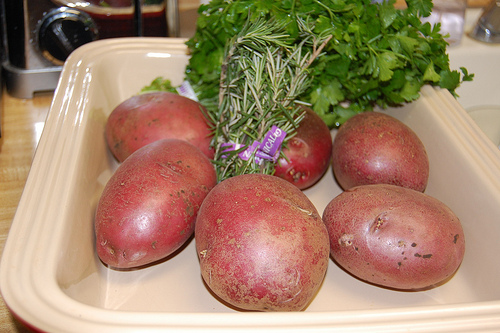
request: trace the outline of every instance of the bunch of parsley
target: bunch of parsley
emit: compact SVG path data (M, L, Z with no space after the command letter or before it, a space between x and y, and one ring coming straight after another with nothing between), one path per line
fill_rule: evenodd
M314 32L331 34L333 37L325 48L324 53L310 68L310 74L313 78L311 85L299 98L303 102L308 102L330 127L338 126L354 114L370 110L377 106L383 108L417 100L420 89L425 83L448 89L453 94L461 82L473 79L463 67L460 71L450 69L446 49L448 44L440 32L440 26L421 22L420 18L429 15L432 9L432 0L407 0L407 7L403 9L394 8L395 0L375 4L368 0L212 0L209 4L200 6L195 35L187 41L191 56L186 71L186 78L192 85L201 103L210 109L217 107L221 66L226 42L240 31L246 22L259 18L281 20L291 38L300 43L297 17L314 23Z

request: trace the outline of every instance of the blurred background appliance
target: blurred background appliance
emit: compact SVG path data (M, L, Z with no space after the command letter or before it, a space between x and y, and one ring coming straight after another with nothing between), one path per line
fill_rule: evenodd
M3 77L8 93L15 98L32 98L35 92L55 90L63 63L72 51L83 44L99 39L136 36L177 37L179 32L177 0L7 0L0 0L4 15L2 19L3 48L7 56L2 61Z

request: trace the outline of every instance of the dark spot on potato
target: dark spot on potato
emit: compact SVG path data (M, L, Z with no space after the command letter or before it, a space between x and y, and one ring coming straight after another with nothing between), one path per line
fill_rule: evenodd
M432 256L432 254L428 254L422 255L418 253L414 253L416 254L413 256L426 259L430 259Z
M415 243L413 243L412 242L411 247L415 247L418 245Z
M370 232L373 233L378 231L379 230L383 227L384 227L387 221L385 218L385 213L386 212L382 213L376 217L370 228Z
M194 216L195 212L194 207L188 203L187 207L186 208L186 214L191 217Z
M398 247L402 247L406 246L406 244L404 240L400 240L399 242L398 240Z
M354 235L350 234L343 234L338 240L339 245L343 247L347 247L352 245L352 242L354 238Z
M402 265L402 262L398 262L398 268L399 270Z
M291 175L294 182L299 182L305 179L307 179L309 173L295 172Z
M156 245L157 241L153 241L155 242L152 242L151 247L154 249L156 249Z
M149 123L148 121L148 126L152 126L151 125L160 121L158 118L154 118L156 119L152 119Z
M459 236L457 233L454 237L454 239L453 243L456 244L459 238Z

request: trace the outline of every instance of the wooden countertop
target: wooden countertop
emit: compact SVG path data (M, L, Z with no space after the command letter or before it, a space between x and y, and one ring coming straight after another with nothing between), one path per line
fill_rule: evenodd
M1 118L0 161L0 255L2 254L5 242L29 172L32 160L52 99L53 93L42 94L28 100L13 98L4 92L1 99L2 107L0 112ZM0 299L0 332L29 332L18 322L11 315L1 297Z

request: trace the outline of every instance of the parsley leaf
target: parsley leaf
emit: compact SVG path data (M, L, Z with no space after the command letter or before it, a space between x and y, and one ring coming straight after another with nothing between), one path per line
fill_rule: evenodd
M407 3L408 7L412 13L422 17L428 17L431 13L433 6L433 4L431 0L407 0Z

